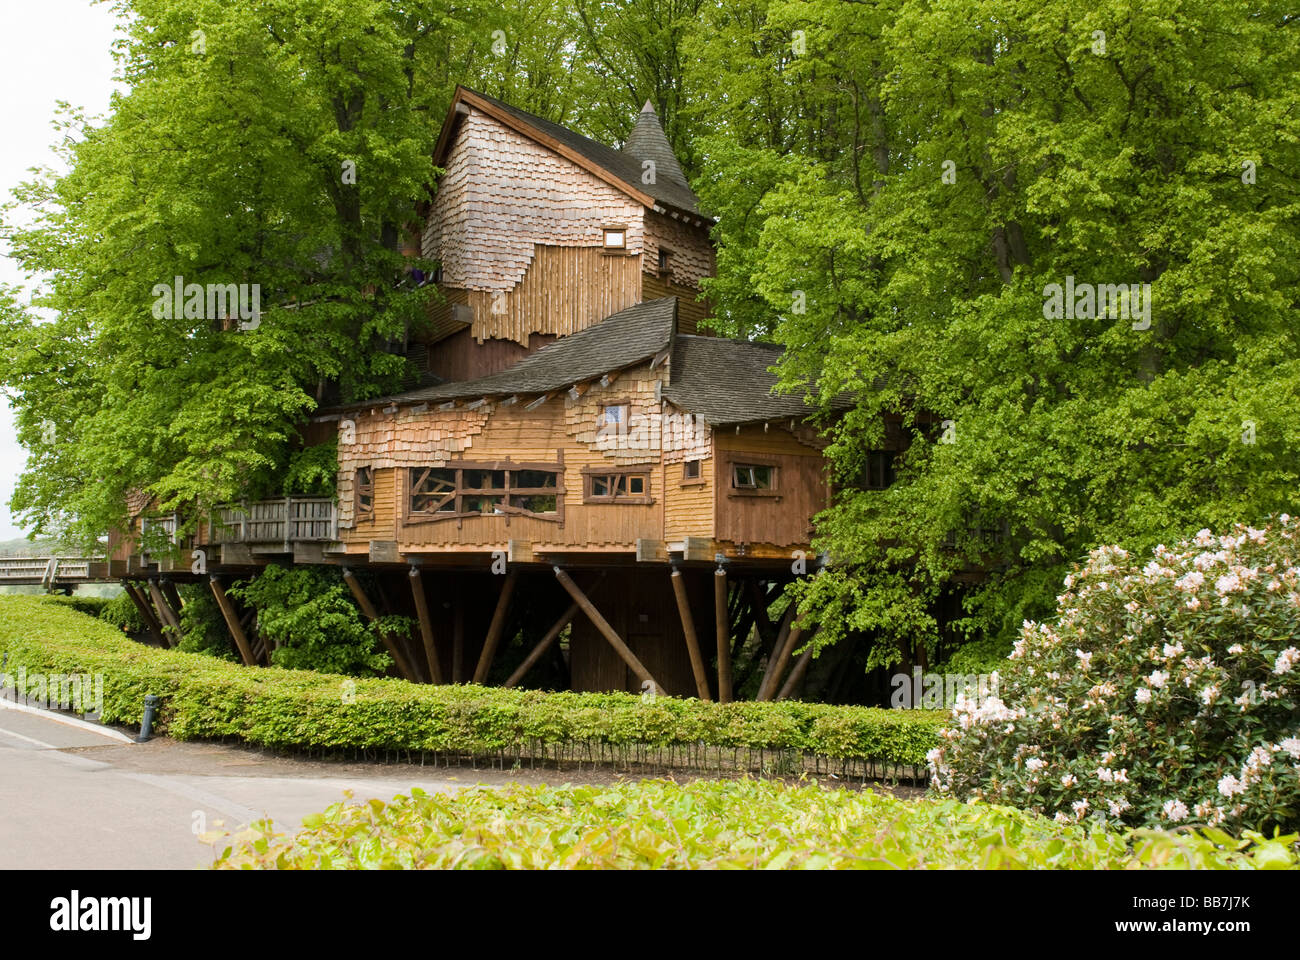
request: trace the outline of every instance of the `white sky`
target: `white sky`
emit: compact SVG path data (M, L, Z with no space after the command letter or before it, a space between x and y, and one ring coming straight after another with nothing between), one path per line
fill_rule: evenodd
M83 0L0 0L0 133L0 194L8 201L10 192L19 182L31 178L30 167L54 165L55 159L50 149L57 135L50 125L57 101L66 101L96 116L106 113L114 86L111 44L115 37L115 20L110 5ZM8 508L14 485L25 464L26 452L17 443L11 409L0 398L0 540L21 536L26 532L16 526ZM31 289L40 279L28 280L0 247L0 283Z

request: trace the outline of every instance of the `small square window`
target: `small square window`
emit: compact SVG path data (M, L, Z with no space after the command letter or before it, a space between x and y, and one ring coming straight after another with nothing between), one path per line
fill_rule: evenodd
M733 468L733 488L747 490L767 490L772 489L772 485L774 470L772 466L760 465L735 464Z
M627 404L612 404L601 406L600 411L598 427L603 429L624 426L628 423L629 408Z
M701 478L701 460L689 460L684 462L683 475L683 479L688 480L693 480Z
M604 245L606 249L613 250L621 250L626 249L626 232L624 228L604 228Z
M632 475L627 478L628 482L628 486L627 493L635 495L643 495L645 491L644 477L639 475Z

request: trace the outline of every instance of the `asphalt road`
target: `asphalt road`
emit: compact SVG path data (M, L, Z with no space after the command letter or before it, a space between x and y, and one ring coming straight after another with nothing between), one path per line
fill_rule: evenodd
M305 815L323 810L351 790L357 803L373 798L388 799L417 785L428 792L455 792L483 779L464 770L464 776L423 777L421 767L327 764L264 756L251 750L206 744L183 744L164 739L138 745L116 730L77 725L61 715L20 710L0 699L0 869L196 868L212 860L212 849L198 840L198 834L221 825L232 830L269 815L278 830L296 829Z

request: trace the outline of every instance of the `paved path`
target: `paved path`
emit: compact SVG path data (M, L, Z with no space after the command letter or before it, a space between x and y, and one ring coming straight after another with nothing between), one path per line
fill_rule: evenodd
M265 756L255 751L210 744L183 744L164 739L136 745L111 728L97 729L75 725L61 715L19 710L0 699L0 868L193 868L210 861L212 852L196 836L220 822L232 829L269 815L279 830L297 829L305 815L323 810L351 790L357 803L372 798L388 799L417 785L428 792L461 790L482 778L465 770L462 776L426 776L420 767L315 763Z

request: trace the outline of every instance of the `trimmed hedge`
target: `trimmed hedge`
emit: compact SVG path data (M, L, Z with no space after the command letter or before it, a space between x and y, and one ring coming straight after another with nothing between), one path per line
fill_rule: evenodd
M867 791L829 790L763 780L674 782L644 781L603 786L519 787L465 790L453 796L415 791L387 802L339 803L304 820L304 829L292 837L277 833L264 821L236 834L217 830L200 838L214 847L216 869L603 869L956 869L1297 869L1296 835L1269 839L1254 833L1238 840L1216 830L1144 831L1090 830L1007 807L942 799L904 800Z
M549 693L460 685L428 686L392 679L356 679L305 671L244 667L200 655L148 647L128 639L108 625L38 597L0 597L0 650L7 652L9 673L25 666L29 673L104 674L103 722L139 725L146 693L161 697L159 730L179 739L233 738L258 746L286 749L390 750L504 758L536 756L567 760L640 760L685 767L750 766L753 751L776 751L789 760L807 757L850 764L922 767L947 714L935 711L897 710L791 702L719 704L665 697L648 700L629 694Z

